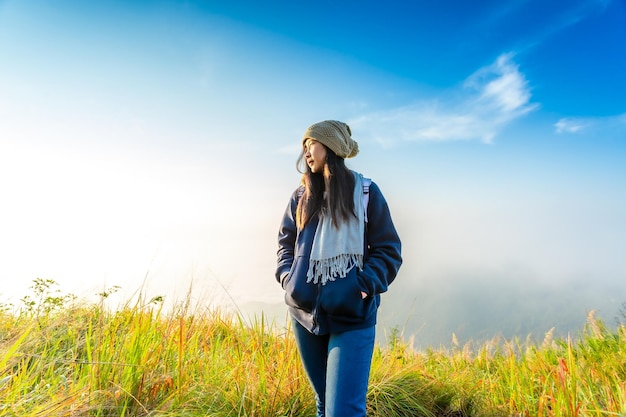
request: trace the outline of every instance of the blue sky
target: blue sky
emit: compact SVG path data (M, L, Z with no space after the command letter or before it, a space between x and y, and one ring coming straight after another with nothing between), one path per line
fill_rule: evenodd
M626 211L626 3L621 0L540 1L342 2L120 2L0 0L0 185L3 195L0 220L0 279L4 296L24 295L32 278L55 278L66 290L85 295L104 286L119 285L132 293L147 279L149 290L174 298L184 296L191 279L199 297L280 304L282 295L273 281L276 228L289 196L299 179L295 164L302 132L312 123L326 118L348 121L362 152L347 164L375 180L386 195L404 242L405 262L395 294L410 294L418 288L440 294L443 288L512 279L512 286L568 287L583 281L615 294L613 286L625 281ZM604 307L609 316L626 298L580 300L581 309Z

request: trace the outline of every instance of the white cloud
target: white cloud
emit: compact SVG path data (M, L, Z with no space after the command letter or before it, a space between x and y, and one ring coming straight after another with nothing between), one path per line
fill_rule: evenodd
M575 118L562 118L554 124L555 130L557 134L569 134L586 132L608 136L626 137L626 113L614 116L597 117Z
M372 139L386 145L394 144L397 140L412 141L432 141L479 140L489 144L506 125L535 109L538 105L530 102L531 95L527 80L512 59L512 54L502 54L493 64L478 70L467 79L459 91L453 91L450 98L435 100L425 100L403 107L364 115L349 122L362 133L361 137L368 135Z
M574 133L579 132L586 128L590 124L580 119L561 118L558 122L554 124L556 129L556 133Z
M511 61L512 55L507 53L506 55L501 55L493 65L479 70L466 81L466 86L476 89L481 92L480 101L489 107L495 109L499 109L504 113L512 112L516 113L520 112L525 113L532 109L532 106L526 106L530 99L530 92L527 86L527 82L524 77L519 71L517 66Z

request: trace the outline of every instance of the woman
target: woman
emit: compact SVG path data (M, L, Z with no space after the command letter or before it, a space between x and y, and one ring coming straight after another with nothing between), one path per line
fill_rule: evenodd
M299 171L303 173L302 184L292 195L279 229L276 278L285 290L285 300L293 320L294 332L301 359L316 395L317 417L335 417L365 416L369 374L374 346L376 317L381 295L395 278L401 264L401 243L391 218L387 204L377 185L346 167L343 159L353 157L358 153L358 144L352 139L349 126L343 122L328 120L314 124L307 129L302 140L302 152L298 160Z

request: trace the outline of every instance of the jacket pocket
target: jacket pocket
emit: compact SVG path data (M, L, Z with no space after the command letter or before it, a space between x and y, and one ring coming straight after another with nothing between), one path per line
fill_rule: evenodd
M289 273L285 278L282 283L285 290L285 301L288 306L297 308L308 312L312 312L317 294L317 285L306 283L306 270L308 266L307 262L302 261L308 259L298 255L294 260Z
M356 318L362 318L365 314L365 303L361 295L362 290L359 285L357 277L357 267L353 267L348 273L346 277L342 278L337 278L333 281L330 281L321 287L320 307L329 315Z

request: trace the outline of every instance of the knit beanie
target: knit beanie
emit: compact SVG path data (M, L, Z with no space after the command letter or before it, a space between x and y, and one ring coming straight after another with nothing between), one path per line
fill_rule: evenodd
M345 123L339 121L327 120L312 125L307 129L303 136L303 144L308 139L313 139L323 144L341 158L350 158L356 156L359 150L358 143L351 138L351 131L349 126Z

